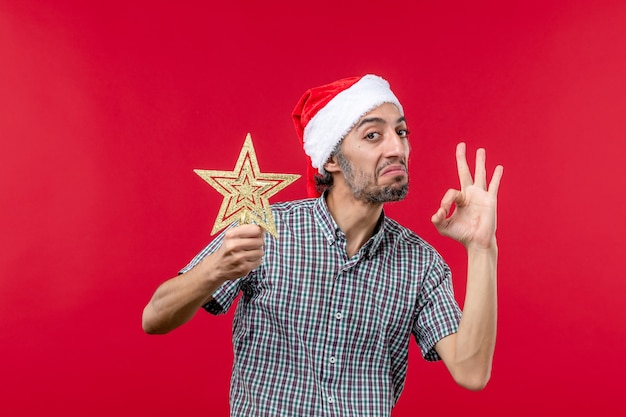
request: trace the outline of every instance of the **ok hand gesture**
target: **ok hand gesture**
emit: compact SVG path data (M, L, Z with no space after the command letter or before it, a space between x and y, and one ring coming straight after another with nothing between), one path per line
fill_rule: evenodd
M485 163L486 156L484 149L478 149L476 155L476 166L473 180L466 158L466 143L459 143L456 149L456 158L461 190L449 189L445 194L437 211L432 217L432 222L441 234L452 238L463 244L466 248L487 249L495 246L497 195L500 182L503 172L503 166L497 165L487 188L487 183ZM456 207L450 216L453 203Z

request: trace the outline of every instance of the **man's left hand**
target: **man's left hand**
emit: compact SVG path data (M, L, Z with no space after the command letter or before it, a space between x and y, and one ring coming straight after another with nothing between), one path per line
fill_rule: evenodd
M466 248L487 249L492 248L495 244L497 195L500 182L503 172L503 167L498 165L495 169L488 187L485 164L486 156L484 148L478 149L476 155L476 166L473 180L466 158L466 143L458 143L456 150L456 160L461 190L451 189L446 192L437 211L432 217L432 222L441 234L452 238L463 244ZM451 215L453 203L455 207Z

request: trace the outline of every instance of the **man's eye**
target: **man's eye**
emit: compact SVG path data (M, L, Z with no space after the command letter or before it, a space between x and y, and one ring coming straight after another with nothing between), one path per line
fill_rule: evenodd
M377 132L371 132L367 134L366 133L365 138L369 140L374 140L376 139L381 135Z
M403 138L407 138L410 132L409 133L408 129L399 129L397 132L398 135Z

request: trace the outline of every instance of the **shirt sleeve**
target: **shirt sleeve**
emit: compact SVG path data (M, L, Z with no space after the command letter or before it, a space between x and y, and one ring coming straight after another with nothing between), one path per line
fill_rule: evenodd
M230 308L239 294L241 285L244 278L240 278L236 280L226 282L213 293L213 299L204 305L202 306L204 310L214 315L218 315L226 313Z
M213 299L201 307L211 314L217 315L226 313L232 305L239 294L241 285L245 277L234 280L227 281L223 284L212 294ZM199 263L207 256L216 251L222 244L227 229L222 232L200 252L182 269L178 273L183 274L189 271Z
M418 310L413 329L413 334L425 359L429 361L436 361L441 359L434 348L435 344L444 337L457 332L461 315L461 311L455 299L453 289L450 269L440 256L436 254L436 259L424 280L418 303Z

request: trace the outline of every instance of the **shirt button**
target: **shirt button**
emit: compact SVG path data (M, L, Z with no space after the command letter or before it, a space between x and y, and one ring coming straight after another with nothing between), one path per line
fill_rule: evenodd
M341 312L337 312L335 315L335 317L337 320L341 320L343 318L343 314Z
M331 356L329 360L330 362L330 363L334 364L336 361L336 359L333 355L332 358Z
M335 401L333 397L327 397L329 398L327 400L329 404L333 404L334 402Z

